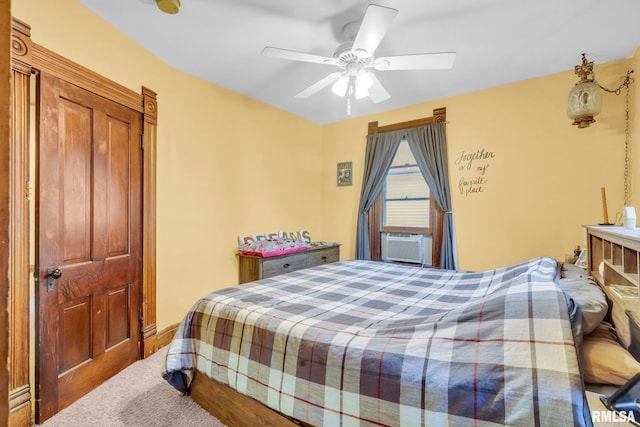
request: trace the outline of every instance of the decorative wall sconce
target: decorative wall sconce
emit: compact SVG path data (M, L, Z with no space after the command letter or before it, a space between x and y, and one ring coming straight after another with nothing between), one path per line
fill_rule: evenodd
M600 113L602 108L602 95L601 90L619 95L623 87L628 89L633 80L630 76L633 72L633 70L628 71L625 79L621 85L615 90L611 90L603 87L597 82L593 68L593 62L586 59L586 55L582 53L582 64L575 66L575 73L580 77L580 81L573 87L569 93L567 107L567 113L568 117L574 120L573 124L581 128L589 127L591 123L595 122L594 116ZM627 111L628 109L628 100L627 102Z
M177 14L181 5L180 0L156 0L157 5L159 9L166 13L171 14Z
M593 68L593 62L588 62L583 52L581 65L575 66L575 73L580 77L580 81L573 87L569 93L567 108L567 116L574 120L573 124L581 128L589 127L591 123L595 122L594 116L601 112L602 104L602 97L601 90L619 95L624 87L626 90L625 117L624 175L624 197L623 220L625 228L635 229L636 216L634 207L629 206L631 198L631 144L629 110L630 101L629 96L629 86L635 81L630 77L634 70L629 70L624 80L616 90L606 89L597 82ZM606 196L602 187L603 207L605 218L605 223L608 223L606 208Z

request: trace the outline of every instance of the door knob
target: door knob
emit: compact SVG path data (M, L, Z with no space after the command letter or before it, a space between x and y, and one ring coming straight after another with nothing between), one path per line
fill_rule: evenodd
M56 267L47 267L47 272L45 276L47 280L47 291L49 292L53 291L54 287L54 280L59 278L62 276L62 272L60 268Z
M52 277L50 278L56 279L60 278L62 275L62 271L57 267L51 267L47 268L47 277Z

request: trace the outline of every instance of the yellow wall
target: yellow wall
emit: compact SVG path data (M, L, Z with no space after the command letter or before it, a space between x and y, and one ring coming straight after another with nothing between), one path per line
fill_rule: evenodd
M581 225L601 222L600 187L607 187L610 220L614 220L623 203L624 129L624 96L604 95L604 110L593 127L578 130L565 115L566 95L577 79L571 71L322 126L320 126L171 68L73 0L41 1L13 0L13 15L31 25L33 41L139 92L142 84L159 93L158 155L158 329L177 323L196 298L214 289L237 282L237 261L234 254L237 234L286 229L309 229L314 239L342 242L342 259L352 258L368 121L377 121L382 125L430 116L434 108L447 107L450 168L460 268L474 270L490 268L545 254L561 259L583 240ZM640 69L639 53L631 59L596 65L597 78L607 87L617 87L629 67ZM476 178L478 166L487 166L482 193L464 195L457 190L460 178ZM470 153L483 149L496 156L484 162L475 161L471 171L459 171L454 161L461 152ZM336 187L336 162L353 161L354 181L351 187ZM640 123L636 105L640 105L637 84L632 87L632 124ZM634 164L640 164L640 149L633 151ZM640 208L640 197L633 195L632 203Z
M583 129L572 126L565 113L568 92L577 80L572 70L562 73L471 93L369 116L326 125L323 129L323 234L325 239L343 242L343 256L353 257L355 253L355 233L368 121L376 121L383 125L431 116L433 108L446 107L450 176L460 269L481 270L517 262L541 255L548 255L560 260L577 245L584 246L582 225L602 222L601 188L606 187L610 221L614 221L623 204L624 132L624 93L620 96L604 94L603 111L591 127ZM640 60L637 53L633 59L596 65L597 79L606 88L618 87L630 66L638 67ZM353 160L354 187L337 187L335 183L336 162ZM472 161L471 170L456 161L461 153L472 154L480 150L493 153L493 158ZM485 182L480 193L459 192L460 179L476 179L482 176ZM632 85L631 107L634 121L638 122L636 85ZM639 196L631 199L640 211ZM638 153L634 153L635 164L640 164ZM478 167L486 167L483 176ZM581 58L576 54L576 65Z
M238 234L255 234L271 231L308 229L313 238L321 239L321 144L321 126L179 71L167 65L116 30L74 0L39 1L17 0L13 2L12 15L32 26L32 40L137 92L145 85L158 93L159 111L158 141L157 248L157 325L159 330L179 322L196 299L215 289L235 284L238 280L236 250Z
M640 226L640 137L637 133L640 129L640 88L637 87L640 85L640 47L639 45L631 59L629 68L635 72L630 76L636 81L631 85L630 96L630 118L631 160L632 162L630 183L632 183L631 190L631 204L636 207L637 215L637 225ZM622 103L621 99L618 103ZM634 184L636 184L634 191Z

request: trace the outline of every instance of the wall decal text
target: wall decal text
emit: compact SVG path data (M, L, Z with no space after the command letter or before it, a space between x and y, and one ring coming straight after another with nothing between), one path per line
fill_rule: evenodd
M458 188L461 195L468 196L471 194L482 193L488 180L486 173L490 165L491 160L495 158L495 154L483 148L471 153L464 151L459 152L454 163L458 171L463 173L458 183Z

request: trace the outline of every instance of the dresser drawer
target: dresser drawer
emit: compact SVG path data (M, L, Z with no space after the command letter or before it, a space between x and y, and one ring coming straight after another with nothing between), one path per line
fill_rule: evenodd
M307 254L307 267L310 267L339 261L339 247L334 247L332 248L322 249L318 249L311 251Z
M308 250L297 253L265 258L252 255L239 254L239 283L244 283L265 278L276 276L281 274L315 266L339 261L340 257L340 245L336 243L316 243Z
M283 258L279 257L271 259L264 259L262 262L262 278L266 278L305 268L306 266L307 255L304 253L288 256Z

